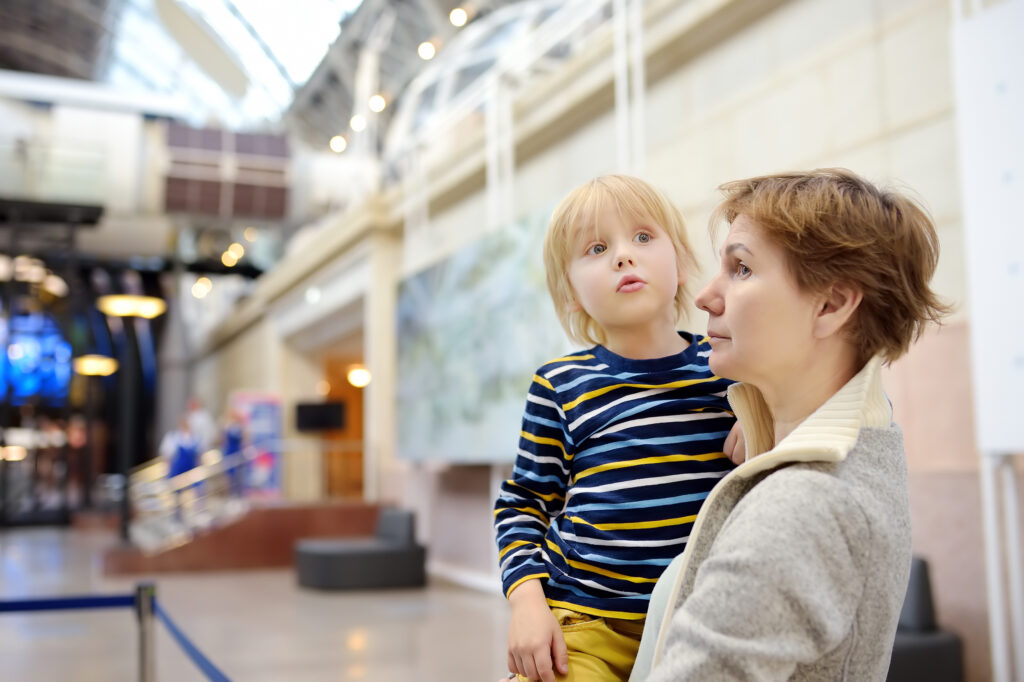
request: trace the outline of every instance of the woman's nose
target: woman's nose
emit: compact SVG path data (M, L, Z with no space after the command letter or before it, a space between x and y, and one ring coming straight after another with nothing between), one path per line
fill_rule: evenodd
M714 287L716 279L712 279L696 296L694 300L695 305L700 309L711 314L719 314L721 311L721 298L716 292Z

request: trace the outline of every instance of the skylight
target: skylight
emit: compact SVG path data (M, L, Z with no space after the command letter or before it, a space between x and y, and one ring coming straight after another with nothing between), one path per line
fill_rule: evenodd
M170 0L209 28L248 78L248 88L241 98L222 91L211 97L211 89L221 89L189 56L187 49L178 44L164 28L154 3L169 0L129 0L125 5L113 45L113 58L106 78L112 83L181 96L195 113L192 123L201 125L212 120L230 128L255 128L275 123L282 112L291 104L295 89L307 81L339 34L341 20L359 6L363 0L298 0L288 3L259 0Z

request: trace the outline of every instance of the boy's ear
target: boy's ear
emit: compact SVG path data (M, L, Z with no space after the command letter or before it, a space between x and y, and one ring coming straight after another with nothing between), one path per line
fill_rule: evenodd
M859 287L849 283L838 283L831 286L818 300L818 306L814 322L814 332L816 337L825 338L841 331L853 316L863 298L863 293Z

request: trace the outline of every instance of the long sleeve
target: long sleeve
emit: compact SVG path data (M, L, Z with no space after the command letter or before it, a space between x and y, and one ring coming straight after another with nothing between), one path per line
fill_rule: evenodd
M768 477L737 505L716 539L710 553L696 573L692 591L671 618L662 658L647 682L676 682L684 680L787 680L801 664L811 664L843 643L855 621L864 586L863 566L869 535L866 519L859 507L827 476L804 472L795 476Z
M544 540L552 518L563 509L568 484L569 468L573 450L564 425L564 415L549 381L538 374L534 376L527 398L512 478L503 483L494 510L496 535L503 588L506 596L524 580L549 577L543 560Z

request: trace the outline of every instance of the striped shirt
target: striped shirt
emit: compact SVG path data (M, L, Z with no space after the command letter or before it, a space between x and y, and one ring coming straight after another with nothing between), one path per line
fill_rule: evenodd
M494 511L503 587L506 595L526 579L541 578L549 605L599 616L630 619L643 618L655 582L671 559L683 551L696 515L712 487L734 466L723 452L723 442L734 422L724 393L731 381L715 376L708 367L710 348L706 336L696 343L690 334L680 333L691 344L683 352L666 358L637 360L620 357L600 346L546 363L537 371L529 391L513 476L503 484Z

